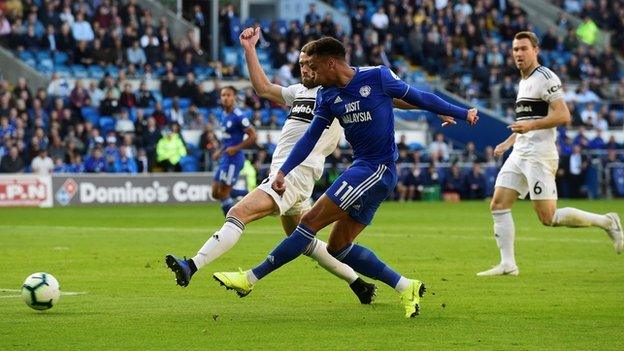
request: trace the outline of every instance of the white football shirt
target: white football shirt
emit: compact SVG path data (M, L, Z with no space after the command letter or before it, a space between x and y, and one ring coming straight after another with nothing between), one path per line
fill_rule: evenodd
M309 126L314 116L316 94L320 87L309 89L301 84L297 84L282 88L282 95L287 106L291 106L291 110L286 122L283 127L273 155L272 166L279 168L286 160L295 145L303 135ZM311 153L300 165L312 168L314 173L315 179L319 179L323 174L325 158L334 151L343 133L342 128L336 119L323 133L321 137Z
M562 99L564 94L561 86L561 82L557 75L547 68L539 65L528 77L521 79L515 104L515 109L516 121L535 119L540 119L546 117L548 113L550 103L558 99ZM513 153L522 158L551 159L558 159L559 157L556 146L556 141L557 135L556 128L551 128L547 129L535 130L522 134L518 134L513 149Z

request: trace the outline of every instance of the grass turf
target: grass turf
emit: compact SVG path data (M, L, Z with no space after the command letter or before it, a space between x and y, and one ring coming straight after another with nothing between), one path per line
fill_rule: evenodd
M210 276L215 271L249 268L262 260L282 236L277 220L271 217L249 225L243 238L234 249L196 275L187 289L176 286L171 272L163 265L165 253L192 256L223 220L217 206L61 208L47 209L0 209L0 289L19 289L24 278L35 271L45 271L57 276L63 291L88 292L79 296L62 296L58 305L45 313L29 309L13 291L0 292L0 350L90 350L131 349L148 350L171 349L193 350L228 349L262 350L269 349L362 350L428 349L567 350L572 349L623 350L624 257L616 255L605 233L598 229L547 228L540 225L528 202L519 202L514 209L517 235L516 252L521 273L519 277L476 278L475 273L497 263L498 252L491 230L491 220L486 201L455 204L435 203L383 204L372 226L361 235L359 242L373 249L381 258L406 276L425 280L429 291L423 300L421 317L405 320L396 292L379 282L378 298L372 306L361 306L346 284L325 272L306 256L294 261L260 282L248 297L241 299L218 285ZM560 203L599 212L616 211L624 214L624 201L569 202ZM327 230L318 235L326 239Z

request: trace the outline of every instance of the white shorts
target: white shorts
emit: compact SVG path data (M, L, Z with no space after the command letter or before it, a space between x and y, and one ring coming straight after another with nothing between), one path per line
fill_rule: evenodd
M285 178L285 183L286 189L282 196L278 194L272 189L271 185L279 168L275 167L271 167L271 171L269 177L263 180L258 188L271 196L279 208L279 213L273 213L277 215L289 216L302 214L311 208L311 197L315 182L314 171L307 167L298 166L289 173Z
M558 167L558 160L548 160L526 159L518 157L512 153L502 167L496 179L495 187L503 187L518 191L520 199L524 199L528 192L531 200L558 200L555 177Z

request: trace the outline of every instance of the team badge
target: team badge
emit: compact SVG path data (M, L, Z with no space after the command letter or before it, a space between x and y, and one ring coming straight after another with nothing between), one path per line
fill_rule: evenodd
M370 86L366 85L360 88L359 92L362 97L366 97L370 95L371 90Z

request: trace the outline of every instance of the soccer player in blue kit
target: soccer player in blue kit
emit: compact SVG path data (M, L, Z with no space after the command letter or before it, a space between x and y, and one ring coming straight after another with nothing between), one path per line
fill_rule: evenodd
M223 133L221 140L222 144L220 152L212 157L216 158L220 157L219 167L214 176L212 184L212 197L220 202L225 216L232 206L234 202L231 196L232 187L236 183L239 174L244 165L245 157L242 150L248 148L254 144L256 137L255 129L251 125L249 119L244 115L242 111L235 106L237 90L232 86L222 87L220 94L220 98L224 113L220 122ZM243 138L247 135L246 139Z
M477 124L477 109L466 110L448 103L432 94L420 91L403 82L389 69L383 66L352 68L345 61L345 48L337 39L326 37L306 44L302 49L309 61L300 63L306 65L315 73L315 82L323 86L317 95L315 116L309 128L297 144L273 180L272 187L278 193L284 193L284 177L306 158L327 126L337 117L344 130L346 138L353 148L354 163L338 178L308 212L303 215L295 231L278 245L260 265L249 271L215 273L213 277L228 289L234 289L241 298L250 293L255 283L276 269L302 254L314 239L318 231L335 222L327 246L328 252L363 275L383 282L398 291L407 318L419 315L420 299L425 291L425 285L420 281L405 278L384 263L370 250L352 242L365 227L370 224L377 209L393 190L397 181L395 162L398 156L394 136L394 118L392 110L392 99L397 98L435 113L465 120L470 124Z

